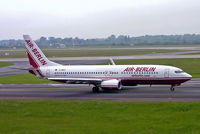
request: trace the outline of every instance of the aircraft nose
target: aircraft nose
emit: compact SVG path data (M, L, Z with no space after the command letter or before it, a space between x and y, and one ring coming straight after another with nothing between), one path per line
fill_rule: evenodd
M187 73L185 74L187 78L192 79L192 76L189 74Z

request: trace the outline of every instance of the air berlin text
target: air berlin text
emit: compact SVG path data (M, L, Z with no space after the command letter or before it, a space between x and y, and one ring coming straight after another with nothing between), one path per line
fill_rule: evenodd
M126 72L133 72L131 71L140 72L154 72L156 69L156 67L135 67L137 68L132 67L128 67L123 71Z
M34 49L34 44L32 44L30 40L26 40L26 42L30 49L31 47L32 51L37 58L39 60L42 65L46 65L47 63L41 55L39 51L35 48Z

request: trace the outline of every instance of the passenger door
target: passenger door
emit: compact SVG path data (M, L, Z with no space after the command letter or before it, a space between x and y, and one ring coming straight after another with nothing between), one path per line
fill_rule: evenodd
M164 78L168 78L169 76L169 69L165 69L164 72Z

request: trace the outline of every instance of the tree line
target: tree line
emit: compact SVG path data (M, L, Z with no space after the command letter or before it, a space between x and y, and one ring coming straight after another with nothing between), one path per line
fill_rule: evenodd
M136 37L131 37L126 35L122 35L118 36L112 35L106 38L83 39L76 37L77 38L68 37L64 38L46 37L42 37L36 41L40 47L47 48L58 48L69 47L94 46L99 46L97 47L106 46L143 46L162 45L200 45L200 34L185 34L183 35L148 35ZM12 47L19 48L24 48L24 41L22 40L17 40L11 39L9 40L1 40L0 43L0 48L14 48Z

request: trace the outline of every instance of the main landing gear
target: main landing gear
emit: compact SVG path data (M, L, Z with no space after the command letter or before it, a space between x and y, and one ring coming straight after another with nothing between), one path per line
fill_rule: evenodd
M98 93L99 91L99 87L95 86L92 88L93 93Z
M171 92L174 92L175 90L174 86L171 86L170 89Z

